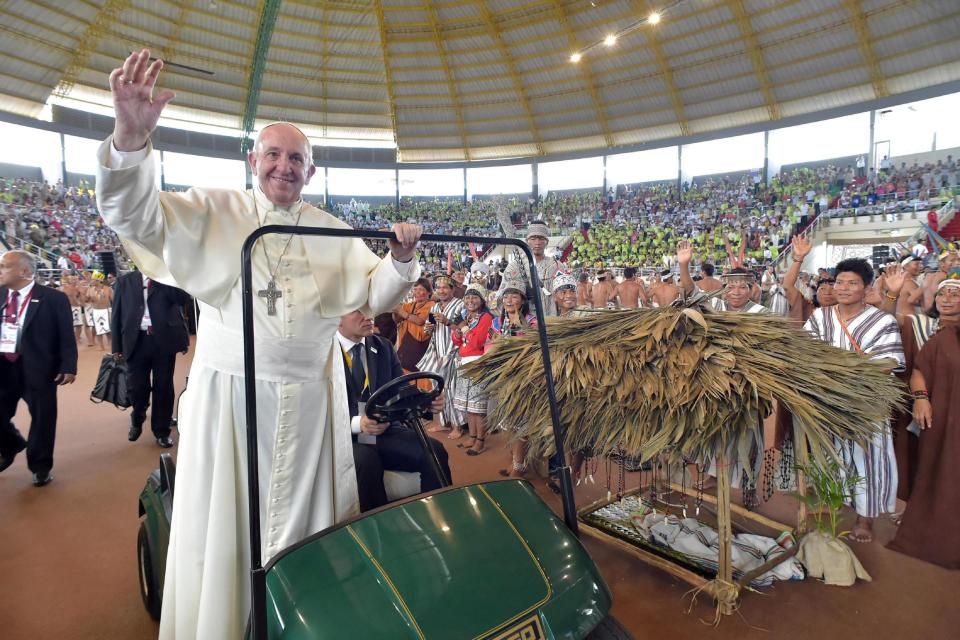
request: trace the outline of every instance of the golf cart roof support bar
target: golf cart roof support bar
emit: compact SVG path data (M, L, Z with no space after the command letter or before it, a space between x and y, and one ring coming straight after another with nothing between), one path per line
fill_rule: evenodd
M392 232L282 225L270 225L259 228L249 235L243 245L241 255L241 267L243 290L242 305L245 406L246 411L248 511L249 515L251 572L251 622L252 640L266 640L266 576L262 565L260 519L255 370L252 270L252 251L257 240L268 234L274 234L392 240L396 238ZM560 472L561 493L565 523L574 534L579 535L571 472L567 464L563 445L565 433L560 422L547 337L543 303L539 294L542 288L536 268L530 268L531 285L538 294L533 296L538 324L538 332L547 385L548 399ZM516 247L526 255L529 265L536 264L527 244L520 239L438 234L423 234L419 241L510 245Z

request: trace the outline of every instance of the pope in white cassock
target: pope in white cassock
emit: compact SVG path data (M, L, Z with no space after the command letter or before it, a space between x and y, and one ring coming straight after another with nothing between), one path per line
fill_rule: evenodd
M236 639L243 635L250 604L241 306L240 251L244 239L261 225L279 224L341 228L348 227L329 214L303 202L299 194L314 172L309 140L293 125L275 124L262 130L248 159L257 183L252 190L192 189L184 193L158 193L149 137L173 92L152 93L163 62L149 63L149 51L133 54L109 76L116 112L115 132L98 150L97 196L101 214L145 275L195 295L200 305L198 335L189 384L180 406L177 488L167 562L160 638ZM378 259L361 240L270 235L258 242L253 258L253 288L261 295L254 303L262 546L264 563L287 546L359 512L342 359L335 335L341 316L360 307L378 313L395 307L420 275L414 252L422 230L416 225L395 225L390 257Z

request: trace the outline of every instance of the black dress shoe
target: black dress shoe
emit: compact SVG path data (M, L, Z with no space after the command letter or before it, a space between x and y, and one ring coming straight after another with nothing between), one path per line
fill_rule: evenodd
M137 440L140 436L142 432L142 425L137 425L133 424L130 428L128 432L128 440L132 442Z
M26 448L26 442L21 441L15 449L7 456L0 455L0 473L13 464L17 454Z
M157 438L157 443L160 447L165 448L170 448L174 446L174 442L170 436L166 436Z
M33 485L37 487L41 487L47 485L52 481L53 477L52 473L48 471L49 472L37 473L33 473Z

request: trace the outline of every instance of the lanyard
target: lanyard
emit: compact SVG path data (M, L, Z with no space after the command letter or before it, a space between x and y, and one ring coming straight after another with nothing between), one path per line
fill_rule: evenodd
M33 290L31 289L30 293L25 296L23 301L18 311L15 308L16 314L14 315L5 315L5 319L12 318L11 324L19 324L19 321L22 316L24 311L32 296ZM8 296L12 295L13 292L9 292ZM8 305L9 303L9 296L8 298Z

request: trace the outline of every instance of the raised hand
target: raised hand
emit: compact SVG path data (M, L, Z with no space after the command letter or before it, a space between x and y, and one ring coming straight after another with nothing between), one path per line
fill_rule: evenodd
M146 48L139 52L131 54L124 62L122 66L113 70L108 78L115 106L115 125L113 139L114 146L121 151L134 151L143 148L156 126L162 110L175 96L174 92L167 90L161 92L154 98L153 91L159 73L163 67L163 61L157 60L149 64L150 52Z
M678 264L689 265L693 255L693 249L691 244L688 240L683 240L678 243L676 256L677 258Z
M892 294L899 294L908 276L902 266L896 263L892 263L885 268L884 275L884 281L887 291Z
M805 236L797 235L792 240L791 244L793 255L793 259L797 261L802 262L812 249L812 246L810 242Z

